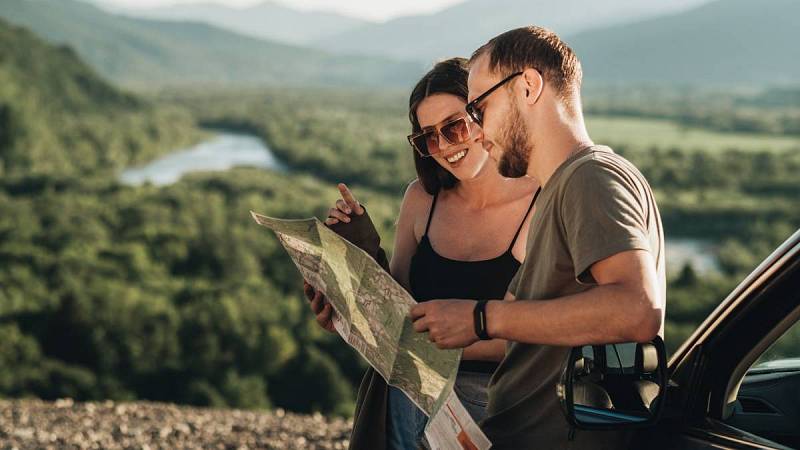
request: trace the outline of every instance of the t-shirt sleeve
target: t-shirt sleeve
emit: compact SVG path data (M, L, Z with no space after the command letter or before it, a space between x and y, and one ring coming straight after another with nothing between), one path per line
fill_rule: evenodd
M517 296L517 290L519 286L522 271L522 267L520 267L512 279L507 289L507 291L512 293L516 298Z
M567 246L571 256L577 281L591 283L595 282L587 270L595 263L621 252L639 249L651 251L647 227L647 205L640 192L640 187L636 177L622 168L611 166L595 161L588 161L575 170L565 186L561 209Z

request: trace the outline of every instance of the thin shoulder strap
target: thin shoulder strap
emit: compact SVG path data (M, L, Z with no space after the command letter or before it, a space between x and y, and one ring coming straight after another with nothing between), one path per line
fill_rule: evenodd
M508 251L512 250L519 235L525 223L525 219L527 218L535 203L541 191L541 187L538 188L533 197L528 209L523 217L521 222L513 238L509 247Z
M438 192L437 194L434 194L431 207L429 213L429 215L424 234L423 236L427 236L428 232L432 219L438 196Z

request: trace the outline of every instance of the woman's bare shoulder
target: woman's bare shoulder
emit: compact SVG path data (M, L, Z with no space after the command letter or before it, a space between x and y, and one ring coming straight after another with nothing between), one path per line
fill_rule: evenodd
M419 180L415 179L410 183L406 189L403 201L403 209L408 209L410 212L419 210L422 211L427 211L432 203L433 196L427 193Z
M431 205L433 200L433 196L427 193L419 180L416 179L408 185L404 196L398 221L411 224L415 236L418 240L421 235L424 231L424 228Z

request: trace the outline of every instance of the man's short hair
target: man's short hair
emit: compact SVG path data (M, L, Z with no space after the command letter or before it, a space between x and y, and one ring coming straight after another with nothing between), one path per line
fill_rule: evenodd
M516 72L531 68L537 69L542 75L545 81L551 83L561 99L565 100L576 97L579 93L582 80L582 71L580 62L571 48L552 31L542 27L534 26L529 26L511 30L496 36L475 51L470 58L470 65L485 53L489 54L489 70L504 77Z

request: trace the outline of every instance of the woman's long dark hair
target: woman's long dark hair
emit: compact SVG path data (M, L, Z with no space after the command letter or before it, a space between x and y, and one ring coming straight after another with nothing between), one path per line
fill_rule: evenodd
M449 94L461 98L466 103L468 95L467 81L468 75L467 62L466 58L452 58L437 63L416 85L412 91L409 100L409 119L412 126L412 134L421 131L421 127L417 118L417 109L422 100L434 94ZM432 157L422 158L417 151L412 151L418 177L426 192L433 196L441 190L452 188L458 182L457 178L441 166Z

